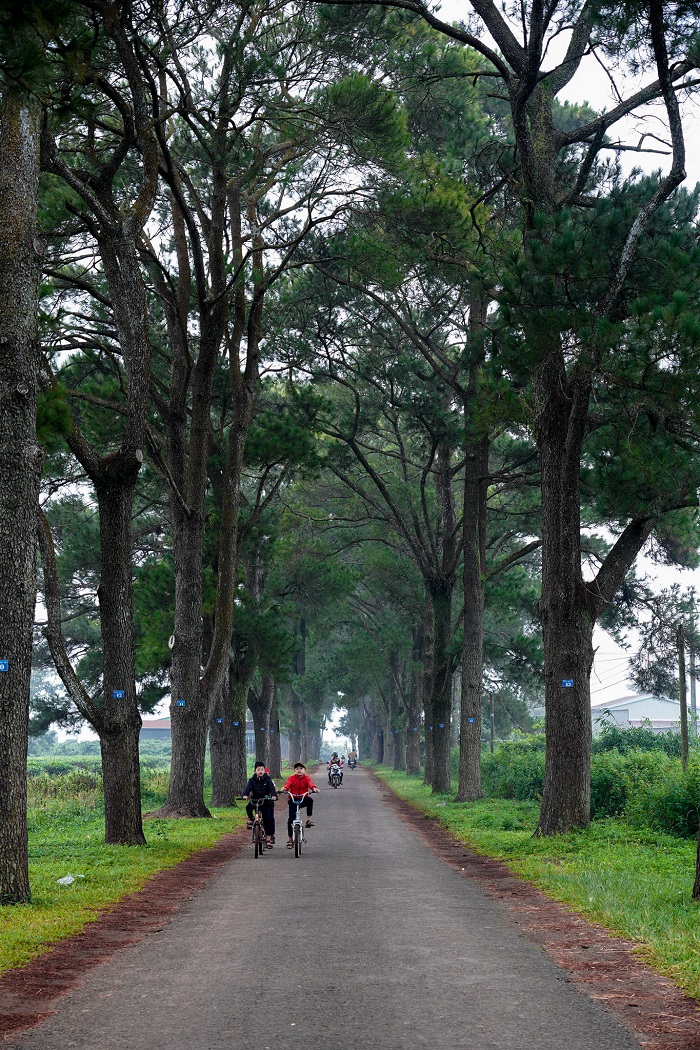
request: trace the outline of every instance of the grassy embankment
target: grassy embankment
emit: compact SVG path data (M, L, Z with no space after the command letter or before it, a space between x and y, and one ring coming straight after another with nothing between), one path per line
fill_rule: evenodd
M437 796L417 778L379 766L375 770L399 796L434 817L456 837L477 852L503 861L513 873L531 882L553 898L613 932L638 943L640 956L692 996L700 999L700 905L691 899L695 864L696 842L649 829L633 827L621 819L596 819L587 830L546 839L533 838L539 810L537 802L490 799L468 804L454 804L453 795Z
M148 844L144 847L106 846L103 841L104 827L99 758L29 759L29 829L30 875L33 899L29 905L0 908L0 973L26 964L53 943L81 930L88 923L95 920L101 911L142 887L151 876L178 863L193 853L213 845L219 838L245 824L245 806L213 810L213 820L146 820L144 826ZM142 800L144 812L155 810L165 801L169 771L161 759L142 760ZM57 880L67 875L83 875L68 886L60 885Z

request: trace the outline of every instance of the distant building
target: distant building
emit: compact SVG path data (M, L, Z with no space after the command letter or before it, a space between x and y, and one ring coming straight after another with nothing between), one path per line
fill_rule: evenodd
M143 718L140 734L140 740L157 739L171 741L171 722L170 718L161 718L155 719ZM246 721L246 750L249 755L253 755L255 751L255 743L253 721Z
M600 733L605 722L611 723L622 728L638 727L649 723L653 731L658 733L678 729L680 725L680 702L651 694L638 694L632 693L621 697L614 701L609 701L592 706L593 732L595 736Z
M143 718L140 733L140 740L155 739L171 741L171 722L170 718L161 718L155 719Z

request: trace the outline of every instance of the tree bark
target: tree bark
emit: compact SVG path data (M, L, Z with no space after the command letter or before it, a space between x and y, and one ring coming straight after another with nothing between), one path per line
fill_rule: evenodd
M274 679L267 675L263 675L259 693L254 687L250 689L248 699L248 705L251 711L253 719L256 746L255 753L256 760L263 761L267 767L270 767L271 753L271 716L275 687Z
M141 463L136 457L117 453L113 460L101 469L96 485L100 526L101 575L98 593L103 649L103 679L104 701L100 723L98 727L103 764L103 781L105 812L105 842L132 845L145 845L141 809L139 738L141 721L135 684L135 656L133 624L132 549L131 518L135 480Z
M310 752L309 714L306 704L302 701L300 714L301 720L301 751L302 759L305 763L309 763Z
M421 691L422 675L418 665L422 660L422 629L413 629L413 645L407 715L406 768L408 775L419 775L420 769L421 711L422 713Z
M322 732L321 727L320 716L316 715L310 716L307 712L308 740L308 757L310 761L315 762L320 761L320 749Z
M587 826L590 820L590 754L591 724L589 679L593 661L592 635L595 619L586 592L581 569L579 472L591 379L584 375L568 378L564 358L555 335L550 353L538 376L537 394L540 411L538 423L538 443L540 451L542 506L542 583L540 607L543 633L545 666L545 729L547 740L544 789L537 834L547 835Z
M465 461L462 516L463 579L463 639L461 659L461 698L459 736L459 782L456 800L460 802L472 801L483 796L481 784L481 742L484 622L484 582L486 567L486 530L489 441L478 421L478 399L483 353L474 353L466 389L463 395L463 409L465 436ZM476 283L470 299L469 335L479 337L486 322L486 299L484 291Z
M431 734L433 766L431 784L434 793L445 793L450 791L450 736L452 693L452 665L447 651L452 635L451 617L453 585L450 580L437 580L428 584L432 615L432 633L433 645L430 705L432 721L426 732Z
M278 696L276 683L273 683L273 695L270 719L270 731L269 766L272 777L281 777L281 739Z
M0 461L2 472L0 496L0 617L3 639L0 660L7 661L7 669L0 671L0 904L20 903L30 900L28 864L26 773L32 638L36 592L36 548L38 501L43 454L36 441L36 405L39 359L36 331L38 304L39 262L42 249L37 234L37 201L39 174L41 108L31 95L6 87L0 101L0 355Z
M290 749L289 762L292 766L296 763L302 760L301 756L302 748L302 702L292 687L290 689L289 695L290 707L290 726L289 733Z
M692 898L696 900L700 900L700 836L699 834L696 858L695 879L692 894Z
M381 764L384 762L385 754L384 740L385 742L384 729L377 719L375 723L373 737L373 758L376 763Z
M158 182L158 153L152 101L133 44L121 20L106 20L105 29L112 38L128 84L128 107L133 117L121 149L105 163L99 177L84 177L79 166L66 163L46 124L42 136L42 163L81 196L86 206L86 227L97 243L109 291L112 316L120 348L126 404L126 422L119 449L99 457L74 423L67 443L95 486L100 522L100 581L98 592L102 638L104 703L93 726L100 735L105 803L105 842L142 845L145 841L141 819L138 739L141 722L135 683L135 659L133 625L131 521L136 481L144 456L150 384L150 333L147 298L136 245L153 208ZM119 170L127 154L138 149L143 159L140 182L132 200L125 200ZM72 671L65 666L58 672L69 679Z
M234 728L229 681L225 680L209 719L209 741L212 778L212 796L210 805L214 808L232 807L236 805L236 795L234 769Z

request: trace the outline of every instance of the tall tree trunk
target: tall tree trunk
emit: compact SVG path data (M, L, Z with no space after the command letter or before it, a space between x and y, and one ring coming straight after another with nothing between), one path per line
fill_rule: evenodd
M422 675L418 665L422 660L423 633L421 628L414 628L413 635L413 645L407 715L406 770L409 775L419 775L420 769L421 709L422 711L421 691Z
M310 752L309 717L307 705L302 700L301 707L301 749L302 759L305 763L309 763Z
M269 766L272 777L281 777L281 764L282 760L281 751L281 738L278 695L276 683L273 682L273 693L270 720L270 733Z
M3 627L0 672L0 904L18 903L30 900L28 865L26 775L32 636L36 595L36 545L39 486L43 456L36 440L36 404L39 358L36 331L40 246L37 236L37 201L39 174L39 138L42 115L40 107L30 95L6 87L0 103L0 375L0 461L3 467L0 494L0 623Z
M249 691L248 704L253 718L255 739L255 754L256 760L264 762L266 766L270 767L270 741L271 715L273 699L275 688L274 680L268 675L263 675L259 693L254 687Z
M67 441L95 487L100 519L100 582L98 590L103 654L103 707L91 722L100 735L105 803L105 842L143 845L138 744L141 721L135 684L135 658L133 625L131 521L136 480L144 458L151 378L148 304L139 257L140 236L151 214L157 191L159 156L153 98L147 86L132 37L125 21L106 19L103 26L113 42L129 86L130 130L125 132L123 159L134 148L142 157L135 192L126 206L121 175L111 161L85 178L78 165L69 164L61 154L46 122L42 136L42 161L47 169L64 180L82 199L92 218L85 223L97 242L107 284L112 317L120 348L126 406L125 426L119 449L101 456L94 451L75 421ZM61 673L65 680L73 674L65 659Z
M380 764L384 763L385 749L384 745L385 741L384 730L378 719L374 725L373 744L373 758L376 763Z
M211 408L214 374L228 321L229 301L223 246L226 223L226 176L222 156L211 172L211 213L207 239L208 273L196 269L196 295L193 288L187 237L191 236L194 253L204 248L192 214L188 225L182 209L186 207L175 166L169 157L168 174L172 181L172 218L178 264L176 294L170 295L171 285L162 288L172 361L169 401L165 418L167 437L166 455L173 529L173 554L175 585L174 643L171 655L171 706L172 752L168 800L158 812L159 817L211 817L204 801L204 770L208 718L225 684L229 637L223 654L221 638L226 638L228 622L216 625L204 678L200 677L203 656L202 611L202 581L207 465L210 452ZM197 363L188 342L189 313L193 299L200 303ZM230 524L227 520L226 540L230 540ZM222 577L223 563L219 560L219 582Z
M99 733L101 747L105 814L105 842L135 845L145 844L141 810L139 739L141 722L135 685L135 656L133 622L132 552L131 522L135 481L141 460L126 452L120 452L98 475L96 486L100 524L101 576L98 591L103 651L103 679L104 701Z
M290 747L289 762L292 766L296 763L302 760L301 756L302 750L302 702L292 687L289 693L289 714L290 718L289 741Z
M402 728L395 730L394 739L394 745L393 768L396 771L402 771L406 769L406 730Z
M398 771L405 769L405 731L404 727L405 715L403 710L402 699L403 691L401 677L401 668L398 652L392 649L389 653L389 666L390 672L388 702L388 719L390 738L390 760L393 770Z
M433 656L432 619L429 601L426 596L423 612L423 671L420 691L422 699L424 727L423 725L425 754L423 783L429 787L432 783L434 766L432 729L433 721L433 715L431 703L431 685Z
M247 768L247 744L246 721L248 698L252 679L255 672L255 660L244 658L232 665L230 683L231 706L233 725L233 785L236 794L240 795L248 779Z
M433 715L432 708L427 690L428 682L423 690L424 698L423 704L424 718L424 742L425 750L424 773L423 782L428 786L433 784L434 769L433 732Z
M202 537L203 521L199 513L186 514L175 496L171 501L175 523L173 550L175 579L174 645L172 651L171 676L171 719L172 753L168 796L165 804L158 812L159 817L211 817L204 801L204 772L209 696L200 689L200 670L202 655Z
M462 518L464 627L461 660L461 700L459 742L459 782L456 800L462 802L482 798L481 775L481 745L484 619L484 593L487 483L489 450L488 439L480 435L476 415L479 369L476 363L472 368L464 403L466 447ZM472 300L470 318L470 330L475 333L485 321L485 306L482 297Z
M543 630L545 673L545 730L547 739L544 786L537 834L547 835L587 826L590 820L590 747L591 741L590 676L593 660L592 634L595 621L581 574L579 472L590 385L586 377L569 382L561 350L553 348L538 377L539 403L542 407L537 427L540 452L542 504L542 585L540 609Z
M450 738L452 691L452 672L451 661L448 656L448 648L452 634L451 620L453 584L448 580L439 580L430 583L428 587L432 611L432 628L433 644L430 704L432 715L432 730L427 730L431 733L433 764L431 785L434 793L445 793L450 791Z
M236 806L236 779L234 773L234 735L233 714L230 693L230 686L227 678L213 707L209 720L209 743L212 779L212 789L211 806L217 808Z
M320 761L320 756L321 738L322 734L320 716L316 715L309 715L307 712L308 738L308 757L310 761L315 762Z

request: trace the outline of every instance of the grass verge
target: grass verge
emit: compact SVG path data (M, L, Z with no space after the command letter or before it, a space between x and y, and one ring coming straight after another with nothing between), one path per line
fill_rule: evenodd
M454 803L452 795L435 795L417 778L379 766L374 769L395 793L423 812L432 815L457 838L478 853L501 860L514 873L587 918L636 943L641 957L690 995L700 1000L700 905L691 898L695 865L696 842L644 829L632 828L621 820L598 820L587 829L546 839L532 838L540 809L537 803L490 799L472 803Z

